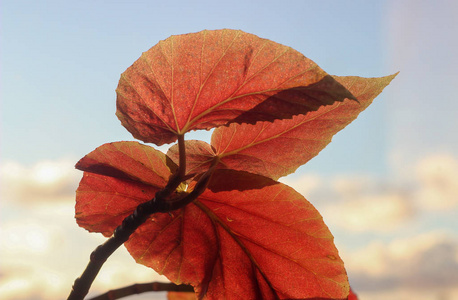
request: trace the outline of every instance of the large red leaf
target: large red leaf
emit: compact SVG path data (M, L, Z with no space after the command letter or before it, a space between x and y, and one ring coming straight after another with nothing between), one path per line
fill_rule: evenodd
M151 147L134 142L117 142L102 145L84 157L77 163L76 168L85 171L76 193L76 218L78 225L90 231L100 232L109 237L125 217L132 213L138 205L152 199L157 191L165 186L171 173L170 166L173 170L177 167L161 152L156 150Z
M131 254L137 261L154 269L176 283L185 283L193 285L199 297L206 295L206 299L346 299L350 290L343 264L333 243L333 238L317 210L297 192L287 186L264 177L248 173L229 170L221 170L214 173L208 189L195 201L184 208L169 214L155 214L134 233L125 245Z
M259 122L253 125L249 124L232 124L226 127L220 127L215 130L212 136L211 146L201 141L188 142L186 149L191 155L187 163L193 173L205 172L208 168L213 156L219 156L220 160L219 168L225 168L246 171L276 179L294 172L300 166L304 164L316 155L331 142L332 136L349 124L365 109L371 104L373 100L390 82L396 75L377 78L345 77L334 77L357 97L358 102L348 99L342 102L337 102L328 106L322 106L317 110L304 115L295 116L291 119L279 120L272 122ZM178 147L172 147L169 151L169 155L174 161L178 160Z
M327 105L351 96L349 92L328 75L313 62L292 48L237 30L224 29L172 36L160 42L142 55L137 61L122 74L117 90L117 116L125 127L138 139L159 145L175 141L177 135L196 129L206 129L235 122L244 122L253 123L258 120L272 120L280 118L289 118L293 115L315 110L322 105Z

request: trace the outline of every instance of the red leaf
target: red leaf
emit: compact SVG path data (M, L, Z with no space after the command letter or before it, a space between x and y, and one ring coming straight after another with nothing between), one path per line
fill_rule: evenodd
M129 179L141 182L158 187L164 187L167 182L171 172L173 173L177 167L165 154L149 146L141 144L137 142L129 142L117 142L104 144L82 158L75 166L79 170L93 173L123 179Z
M175 170L176 166L171 162L166 160L165 154L150 147L134 142L118 142L103 145L87 155L77 163L76 168L85 171L76 193L76 218L78 225L90 231L101 232L106 236L110 236L123 219L134 211L138 205L152 199L157 191L165 186L171 173L170 167Z
M156 45L146 52L130 67L121 76L117 90L117 115L123 125L138 139L159 145L174 142L178 136L190 130L206 129L235 122L244 122L253 123L259 120L272 120L280 118L289 118L293 115L314 110L321 106L340 101L352 95L314 63L292 48L237 30L224 29L172 36Z
M219 156L220 160L219 168L242 170L276 179L294 172L300 165L304 164L316 155L331 142L332 136L349 124L365 109L371 104L373 100L396 75L378 78L344 77L334 77L358 98L358 102L348 99L343 102L337 102L329 106L324 106L308 114L295 116L291 119L279 120L273 122L259 122L254 125L234 123L227 127L220 127L215 130L212 136L212 146L202 141L186 141L187 165L188 173L192 174L206 172L215 156ZM168 150L168 155L174 162L178 162L178 148L175 144Z
M267 178L252 174L227 170L214 172L209 188L195 201L182 209L169 214L156 214L136 231L125 245L131 254L138 262L146 265L165 275L175 283L185 283L193 285L199 297L206 295L206 299L346 299L349 287L343 264L333 243L333 238L317 210L299 194L287 186ZM242 190L233 189L240 186Z
M358 102L347 99L343 102L337 102L328 106L322 106L317 110L304 115L299 115L289 119L270 122L259 122L254 125L246 124L231 124L231 126L216 128L212 136L212 145L221 160L222 167L237 170L241 170L263 175L275 179L293 173L298 167L304 164L319 153L325 146L331 142L332 136L356 119L359 113L369 106L373 100L396 75L376 78L346 77L334 77L356 97ZM199 153L194 153L194 157L199 157ZM201 172L206 171L202 167ZM194 165L194 170L198 169Z

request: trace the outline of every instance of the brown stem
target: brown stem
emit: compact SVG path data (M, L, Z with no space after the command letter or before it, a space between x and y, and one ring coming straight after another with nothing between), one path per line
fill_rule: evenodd
M113 290L103 294L90 299L91 300L113 300L122 298L128 296L141 293L155 291L165 291L188 292L194 292L193 287L189 285L178 285L171 283L153 282L147 283L135 284L121 288Z
M143 224L152 213L161 212L167 212L164 208L168 206L163 204L166 202L165 199L156 197L152 200L139 205L134 213L125 218L120 226L118 226L114 232L113 236L93 251L90 256L90 260L86 268L80 277L76 279L69 296L67 300L82 300L87 294L94 280L104 263L111 254L125 242L126 242L132 233L142 224Z
M104 263L111 254L125 242L129 239L130 235L154 213L163 212L168 212L182 208L194 200L204 192L219 160L215 158L210 169L201 176L193 191L183 197L178 198L174 200L166 200L170 195L185 178L186 168L185 149L183 136L179 136L178 142L179 144L180 164L176 173L172 176L164 189L156 193L155 198L147 202L140 204L133 213L124 219L121 225L116 228L112 237L93 251L90 256L90 260L86 268L80 277L76 279L67 300L83 300Z
M155 195L163 198L167 198L179 185L185 178L186 172L186 158L185 145L184 134L178 136L179 158L179 163L178 168L174 174L172 175L164 189L160 191Z

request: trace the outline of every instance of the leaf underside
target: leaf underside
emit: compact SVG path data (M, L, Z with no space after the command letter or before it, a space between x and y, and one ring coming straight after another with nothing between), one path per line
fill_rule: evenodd
M176 283L193 284L198 295L211 299L302 299L318 297L333 299L344 299L348 293L348 284L344 266L333 243L333 238L317 210L302 196L286 185L258 175L229 170L219 170L213 175L209 188L198 199L184 208L168 214L160 213L155 214L135 232L124 245L138 262L154 269ZM140 200L146 188L129 185L126 179L109 178L115 183L107 186L98 194L98 201L92 201L94 215L86 212L85 219L96 219L99 224L93 224L92 230L98 230L108 234L116 228L112 213L117 212L124 216L135 209L135 204L117 199L115 195L123 194L124 199ZM111 214L96 214L108 208L102 197L116 203L109 207ZM252 183L252 189L237 190L233 188L247 183ZM108 177L90 173L98 180Z
M177 136L196 129L207 129L232 123L253 123L257 121L290 118L294 115L315 110L322 106L353 97L346 89L309 59L292 48L237 30L223 29L173 36L161 42L142 54L140 58L122 74L117 89L117 115L123 125L138 139L160 145L176 141Z
M317 111L313 111L303 115L294 116L290 119L259 122L253 125L249 124L233 124L215 129L213 133L210 145L202 141L187 141L185 150L188 154L187 167L188 172L192 174L204 173L207 169L216 155L220 159L219 168L245 171L265 176L276 180L281 177L292 173L315 156L330 143L333 136L354 120L359 114L371 104L373 100L390 82L397 74L379 78L343 77L334 76L334 78L350 91L359 101L349 99L329 105L320 107ZM173 161L178 162L178 149L176 145L169 148L168 155Z
M102 145L84 157L76 164L76 168L85 172L76 192L76 218L78 225L90 231L103 233L107 237L111 235L116 227L121 224L122 220L134 211L138 205L154 198L155 193L164 187L171 174L171 170L175 170L176 166L161 152L151 147L134 142L116 142Z

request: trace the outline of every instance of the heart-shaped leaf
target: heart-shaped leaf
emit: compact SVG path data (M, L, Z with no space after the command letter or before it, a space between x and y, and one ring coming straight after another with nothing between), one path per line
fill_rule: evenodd
M154 198L155 193L165 186L172 171L177 168L163 153L151 147L134 142L117 142L102 145L84 157L77 163L76 168L85 171L76 193L76 218L78 225L90 231L101 232L106 236L110 236L123 219L133 212L138 205Z
M188 141L185 150L191 154L187 163L192 173L201 173L206 171L214 156L218 156L220 160L219 168L223 168L246 171L275 179L292 173L300 166L304 164L315 156L330 143L333 136L350 123L365 109L371 104L373 100L390 82L397 74L379 78L343 77L334 76L336 80L348 89L359 101L354 101L349 99L326 106L322 106L318 110L302 115L295 116L291 119L279 120L272 122L258 122L254 125L248 124L233 124L215 129L212 137L211 146L201 141ZM172 146L168 153L172 160L178 161L178 147Z
M125 127L138 139L159 145L174 142L181 135L191 130L206 129L235 122L242 123L253 123L259 120L272 120L280 118L289 118L293 115L315 110L322 106L353 97L349 92L308 58L291 48L241 31L224 29L173 36L159 43L146 52L130 67L121 76L117 90L117 116Z
M297 192L285 185L264 177L248 173L229 170L221 170L214 173L208 189L196 200L184 208L169 214L156 214L136 231L125 245L131 254L138 262L146 265L165 275L175 283L185 283L193 285L199 298L211 299L346 299L349 288L343 264L333 243L333 238L317 210ZM243 190L234 189L241 186Z

